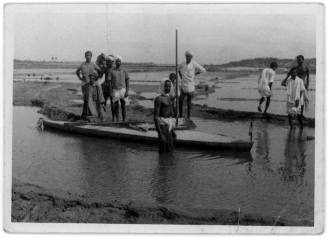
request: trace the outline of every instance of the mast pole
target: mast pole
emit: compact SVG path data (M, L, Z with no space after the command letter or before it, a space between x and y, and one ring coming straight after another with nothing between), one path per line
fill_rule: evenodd
M175 57L175 67L176 79L175 88L176 104L176 126L178 126L178 112L179 110L178 105L179 107L178 98L178 31L176 28L175 37L175 50L176 48Z

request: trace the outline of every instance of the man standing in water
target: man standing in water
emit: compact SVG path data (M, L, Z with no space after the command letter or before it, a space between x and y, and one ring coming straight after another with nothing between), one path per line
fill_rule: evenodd
M266 104L264 112L265 115L270 105L270 100L272 93L272 85L275 79L275 72L278 67L278 64L275 62L271 62L270 67L271 68L267 68L263 69L260 75L258 82L258 89L260 96L261 94L261 98L259 101L258 111L261 112L262 112L261 107L262 104L265 100L266 98Z
M126 70L122 69L121 70L122 57L116 55L115 67L110 73L112 89L112 98L114 114L114 118L116 118L117 123L119 120L119 102L120 102L122 113L122 118L124 122L126 119L126 107L125 109L126 98L128 97L129 89L129 76Z
M308 67L305 65L304 64L304 56L302 55L298 55L296 58L297 62L297 66L293 67L288 73L285 79L286 81L291 75L291 73L293 69L296 69L298 77L303 80L306 90L308 90L309 86L309 76L310 72ZM304 118L303 113L304 109L304 105L302 105L301 108L301 114L302 118Z
M171 87L171 81L168 79L163 79L160 84L160 90L161 94L155 98L154 105L154 120L156 129L158 134L159 144L159 153L165 153L173 151L174 141L176 139L176 135L174 132L175 122L176 120L172 117L174 116L173 107L173 99L170 95Z
M101 84L103 92L104 100L105 100L105 104L107 104L107 100L109 97L110 101L110 105L112 114L112 120L114 120L114 111L112 97L112 90L111 73L113 69L113 64L115 60L115 58L111 55L110 55L106 57L106 64L105 75L105 79L103 83Z
M206 72L205 68L193 60L192 59L194 54L190 51L188 49L185 53L186 61L182 63L179 67L178 72L181 79L181 92L179 100L179 116L183 118L183 102L185 97L187 97L187 118L190 119L192 102L192 99L194 95L195 87L195 75Z
M287 98L286 107L288 116L289 124L291 128L293 127L292 118L292 117L296 116L299 122L301 128L303 128L303 125L301 113L301 109L304 103L308 101L306 91L303 80L298 77L297 75L297 71L294 67L290 72L291 78L286 78L282 81L281 85L286 87L287 91Z
M82 117L87 115L87 94L88 86L90 81L90 77L91 75L95 75L99 74L97 72L102 70L95 64L96 63L91 62L92 56L92 52L90 51L86 51L85 54L85 62L84 62L77 68L76 73L77 76L81 82L83 101L83 106Z

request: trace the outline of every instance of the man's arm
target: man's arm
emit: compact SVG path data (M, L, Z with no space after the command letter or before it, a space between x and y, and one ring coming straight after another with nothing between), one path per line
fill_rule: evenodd
M307 91L309 88L309 77L310 73L308 67L306 73L307 75L306 76L307 78L305 87Z
M287 74L286 78L282 81L282 87L283 85L284 80L286 83L286 80L290 77L291 73L291 71L292 71L294 67L292 68L291 68Z
M81 70L81 66L77 68L76 73L76 74L80 81L81 79L82 81L82 77L80 75Z
M129 89L129 79L130 79L128 74L125 70L125 80L126 90L125 97L128 97Z
M197 75L201 73L205 73L206 71L206 69L204 67L197 63L195 63L195 68L196 72L195 70L195 75Z
M160 126L159 116L160 108L161 104L160 99L159 97L156 97L154 103L154 121L156 129L156 130L158 134L159 139L162 139L163 135L162 137L162 132Z

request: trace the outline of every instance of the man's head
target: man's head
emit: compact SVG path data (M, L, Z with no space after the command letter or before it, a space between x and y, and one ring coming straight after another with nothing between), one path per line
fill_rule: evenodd
M297 70L294 68L292 69L290 74L292 79L294 80L296 78L297 74Z
M194 55L192 51L188 50L185 52L186 62L188 63L192 60L193 56Z
M91 74L90 76L90 80L89 84L91 85L95 85L94 84L96 80L97 76L96 74Z
M92 56L92 52L90 51L86 51L85 54L85 58L87 62L91 62Z
M274 61L270 63L270 68L274 70L275 71L278 67L278 66L277 62Z
M296 58L298 65L302 65L304 61L304 56L302 55L298 55Z
M164 90L165 94L166 94L170 93L171 87L171 81L170 80L166 80L164 84Z
M116 55L115 58L116 58L115 62L116 64L116 68L119 68L122 62L122 57L118 55Z
M174 83L176 79L176 74L174 73L170 73L169 78L172 83Z
M106 58L106 64L108 67L112 67L113 64L115 60L114 56L110 55L109 54Z
M106 57L105 59L105 54L101 53L97 58L97 60L96 60L98 64L104 64Z

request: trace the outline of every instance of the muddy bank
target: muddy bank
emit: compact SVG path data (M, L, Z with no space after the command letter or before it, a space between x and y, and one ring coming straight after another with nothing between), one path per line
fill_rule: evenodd
M16 82L14 85L14 105L32 105L41 107L40 112L55 120L73 120L80 119L80 114L82 110L82 104L74 102L77 100L81 100L81 94L78 93L80 89L79 84L69 83L60 83L56 84L43 82L29 82L31 83ZM264 119L266 122L280 124L288 125L288 119L286 115L281 115L271 114L263 115L262 113L230 110L224 109L214 108L193 104L192 116L208 119L215 119L231 121L236 120L248 121L255 120L260 120ZM154 85L139 85L131 85L131 90L136 93L130 96L130 105L127 106L127 118L131 118L133 120L141 120L149 122L153 122L153 109L140 106L137 102L139 100L146 100L141 95L142 92L157 92L158 86ZM310 127L315 127L315 119L308 118L304 120L304 125ZM105 115L107 121L111 121L111 111L108 105ZM202 93L206 93L206 88L199 89L198 96ZM183 106L187 106L185 102Z
M63 223L67 222L74 223L114 223L155 224L208 224L231 225L244 225L291 226L310 225L310 223L299 223L277 217L275 218L260 216L253 214L247 214L240 211L204 209L190 209L184 212L173 206L165 206L137 201L119 202L115 200L111 200L107 202L90 202L82 197L60 191L49 191L35 185L22 183L14 178L12 189L12 222L44 222Z

